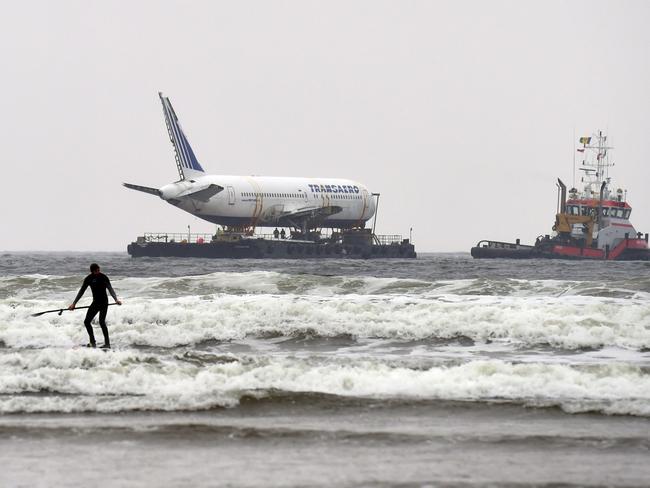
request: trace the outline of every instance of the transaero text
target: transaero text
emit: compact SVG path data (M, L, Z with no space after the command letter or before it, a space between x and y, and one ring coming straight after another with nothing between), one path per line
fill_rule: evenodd
M309 187L312 193L359 193L360 191L359 187L355 186L347 185L322 185L308 184Z

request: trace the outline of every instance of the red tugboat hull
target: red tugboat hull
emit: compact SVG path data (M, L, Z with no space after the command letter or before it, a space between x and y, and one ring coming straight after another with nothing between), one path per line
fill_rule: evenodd
M646 240L637 238L623 240L612 250L605 251L598 249L556 244L549 247L548 244L531 246L518 244L488 241L482 241L471 249L471 255L476 259L486 258L496 259L500 258L511 259L537 259L541 258L552 259L572 259L626 261L650 261L650 249Z
M618 244L613 250L607 250L584 248L572 246L560 245L555 245L549 253L561 258L576 259L624 260L650 260L650 250L647 242L643 239L626 239Z

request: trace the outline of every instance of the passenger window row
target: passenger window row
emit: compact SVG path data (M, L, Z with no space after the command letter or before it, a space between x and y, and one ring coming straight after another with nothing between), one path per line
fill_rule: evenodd
M242 192L241 195L243 197L254 197L277 198L298 198L302 199L304 194L283 193L263 192ZM346 200L359 199L363 198L359 195L351 194L329 194L328 197L331 199L344 199ZM320 193L320 197L324 199L327 195ZM316 199L319 196L314 195Z
M303 198L302 194L285 193L261 192L242 192L242 197L255 197L278 198Z

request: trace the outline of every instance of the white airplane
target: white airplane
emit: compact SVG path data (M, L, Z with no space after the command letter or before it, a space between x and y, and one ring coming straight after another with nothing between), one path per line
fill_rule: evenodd
M347 179L208 175L199 163L179 123L178 119L168 98L159 93L170 138L174 147L177 167L180 179L159 189L126 183L127 188L156 195L174 206L212 223L235 227L278 226L294 227L305 231L312 228L363 228L365 224L375 213L375 200L366 187L359 183Z

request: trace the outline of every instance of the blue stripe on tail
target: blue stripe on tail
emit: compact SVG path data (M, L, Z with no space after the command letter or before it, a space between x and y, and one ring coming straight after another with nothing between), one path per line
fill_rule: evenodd
M178 162L181 167L194 170L195 171L204 172L204 171L190 145L188 140L183 131L174 110L168 97L164 97L160 92L160 96L166 120L168 124L169 133L176 152ZM182 173L180 177L185 177ZM182 171L180 167L178 171Z

